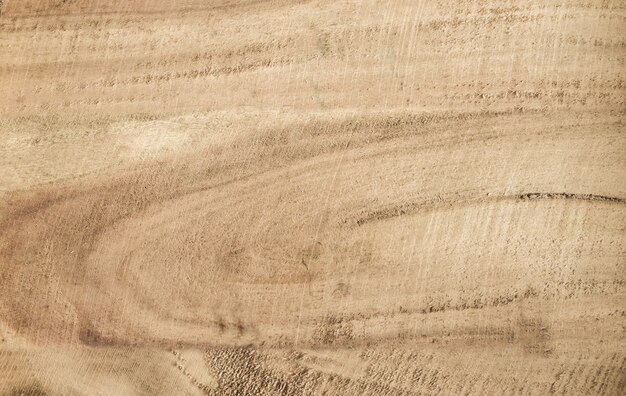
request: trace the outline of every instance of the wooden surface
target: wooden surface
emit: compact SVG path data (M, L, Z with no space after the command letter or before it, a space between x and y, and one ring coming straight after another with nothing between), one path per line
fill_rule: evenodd
M239 395L622 394L626 386L626 154L625 109L626 7L622 1L401 1L186 1L5 0L0 20L0 394L15 395Z

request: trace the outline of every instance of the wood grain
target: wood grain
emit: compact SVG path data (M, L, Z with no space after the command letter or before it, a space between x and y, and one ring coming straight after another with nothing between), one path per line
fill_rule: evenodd
M626 155L625 113L626 7L621 1L402 1L177 1L15 0L2 3L0 18L0 385L0 395L227 395L622 394L626 388Z

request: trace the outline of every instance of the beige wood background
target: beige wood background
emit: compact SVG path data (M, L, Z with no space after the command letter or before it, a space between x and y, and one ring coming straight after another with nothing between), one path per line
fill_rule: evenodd
M203 1L5 0L0 17L0 394L223 395L621 394L626 387L626 154L625 113L626 5L618 0L466 1Z

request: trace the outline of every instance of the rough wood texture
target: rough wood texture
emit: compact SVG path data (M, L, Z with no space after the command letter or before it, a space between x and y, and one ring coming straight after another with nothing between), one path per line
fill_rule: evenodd
M0 24L0 394L237 395L623 394L626 384L626 5L620 0L402 1L4 0Z

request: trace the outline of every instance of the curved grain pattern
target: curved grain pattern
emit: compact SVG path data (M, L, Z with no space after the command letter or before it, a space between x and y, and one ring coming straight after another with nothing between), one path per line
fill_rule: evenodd
M205 394L209 395L300 394L619 394L626 384L625 313L626 136L624 132L624 7L618 2L381 2L245 1L119 2L30 0L4 3L0 20L0 80L4 93L0 98L0 394Z

